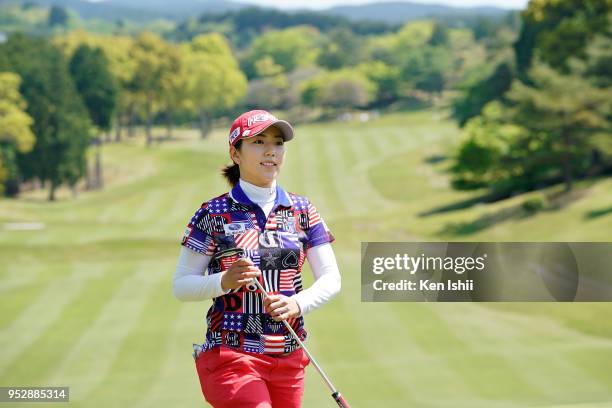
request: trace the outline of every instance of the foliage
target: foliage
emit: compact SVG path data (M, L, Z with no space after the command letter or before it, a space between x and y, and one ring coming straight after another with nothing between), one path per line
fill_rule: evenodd
M312 79L305 82L302 87L302 99L303 103L313 106L320 106L335 109L361 107L365 106L372 101L377 91L376 84L371 81L359 71L354 69L345 69L337 71L324 72Z
M343 17L330 15L311 11L286 12L269 8L250 7L239 10L222 13L210 13L202 14L197 20L191 19L179 24L170 35L173 39L189 41L200 33L220 32L228 36L233 44L241 48L249 46L254 39L270 30L283 30L291 27L302 26L311 26L322 32L345 28L359 35L375 35L396 30L395 26L380 22L364 21L353 22Z
M535 64L529 73L531 87L515 79L507 96L510 106L504 106L497 102L492 102L485 106L482 115L469 120L464 130L464 136L455 158L453 186L462 189L485 187L504 192L528 190L553 181L564 181L567 190L571 189L574 178L585 174L593 165L593 152L598 150L595 144L596 135L612 133L612 123L609 116L612 109L612 87L600 88L595 87L575 69L571 74L564 75L543 64Z
M33 119L27 114L26 110L27 104L19 92L19 88L21 80L17 74L9 72L0 72L0 196L5 191L10 195L15 194L15 185L17 182L18 173L16 159L16 152L25 153L32 150L35 141L35 137L31 130Z
M206 136L209 130L209 116L220 113L235 106L238 101L247 93L247 82L245 76L239 69L238 62L234 56L225 38L219 34L207 34L195 37L184 49L185 57L188 99L192 107L199 115L202 138Z
M21 92L27 103L27 113L34 119L33 132L36 136L36 142L32 151L17 156L20 175L25 180L34 178L50 182L49 199L53 201L56 188L63 183L75 184L85 171L85 154L89 141L90 122L82 102L77 93L69 73L67 62L61 52L42 39L35 39L20 35L12 35L9 40L0 46L0 69L13 71L22 77Z
M111 126L113 115L117 101L117 88L115 84L115 80L112 76L108 68L108 61L102 49L98 48L91 48L86 45L81 45L76 51L70 61L70 71L78 91L89 113L89 116L93 124L102 130L108 131Z
M52 5L49 11L48 22L49 27L60 26L66 26L69 19L69 15L67 11L63 7L56 5Z
M270 58L274 64L280 66L285 73L290 72L296 68L314 63L317 59L318 49L316 46L319 34L317 30L311 27L305 26L301 26L278 30L270 30L254 40L249 52L242 62L242 66L248 78L257 77L256 65L259 60L266 58Z
M594 36L609 29L609 17L612 10L612 2L608 0L531 0L522 14L523 23L519 37L515 45L518 72L522 77L529 67L534 56L538 57L545 63L567 72L567 62L570 57L585 58L585 48Z
M464 126L468 120L478 115L486 104L494 100L499 98L509 89L513 79L513 73L509 64L505 62L501 62L491 74L483 78L465 86L462 93L453 103L453 117L458 121L460 126Z
M361 38L357 36L348 28L338 28L328 32L321 46L321 50L316 61L321 67L332 70L355 65L363 59L363 51L361 45Z

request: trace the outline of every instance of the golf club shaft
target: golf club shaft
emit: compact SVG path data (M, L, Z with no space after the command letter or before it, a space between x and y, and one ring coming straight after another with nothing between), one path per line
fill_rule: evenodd
M332 392L332 396L339 406L345 408L350 408L349 406L339 392L334 386L323 370L316 361L313 356L309 351L290 325L286 320L282 320L285 326L307 355L314 366L326 383L329 388ZM265 298L270 297L266 291L258 280L255 277L252 281L263 294Z

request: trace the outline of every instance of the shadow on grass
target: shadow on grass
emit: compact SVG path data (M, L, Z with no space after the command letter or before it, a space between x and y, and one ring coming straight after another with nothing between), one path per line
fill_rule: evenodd
M488 214L483 215L471 221L463 222L452 222L448 223L438 231L438 234L460 236L473 234L507 221L516 221L528 218L534 216L540 212L548 212L559 211L574 202L586 197L588 193L588 189L581 189L568 192L561 191L550 193L542 198L534 197L514 206L507 208ZM612 207L600 211L598 212L612 213ZM458 204L464 204L467 202L483 198L481 196ZM533 207L534 200L539 206Z
M517 220L529 217L533 215L533 213L526 212L520 205L509 208L503 209L499 211L481 216L472 221L462 222L452 222L448 223L436 233L443 235L452 235L457 236L468 235L476 233L491 227L500 223L512 220Z
M435 208L418 214L419 217L425 217L460 210L466 209L478 204L495 202L507 197L507 195L491 194L489 193L453 203Z
M612 206L608 207L590 211L585 214L584 217L585 219L590 220L594 219L610 214L612 214Z
M428 164L435 164L446 161L449 158L445 155L439 154L435 154L429 156L424 159L424 162Z

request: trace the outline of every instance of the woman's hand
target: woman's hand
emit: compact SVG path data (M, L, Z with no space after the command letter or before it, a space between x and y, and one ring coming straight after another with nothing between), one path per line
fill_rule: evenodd
M247 258L241 258L232 264L228 270L222 273L221 284L223 290L226 291L230 289L237 289L251 281L251 279L259 277L261 275L261 271L257 268L251 260Z
M264 305L266 313L269 313L275 321L280 321L300 316L301 311L298 304L293 298L278 294L270 294L268 298L264 299Z

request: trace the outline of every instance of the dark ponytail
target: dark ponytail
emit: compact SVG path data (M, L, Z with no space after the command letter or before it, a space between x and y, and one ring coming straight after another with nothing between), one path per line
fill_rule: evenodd
M235 163L231 164L233 165L228 165L222 168L221 173L226 179L232 188L233 187L238 184L240 176L240 172L239 165ZM236 150L240 150L241 145L243 140L239 140L235 145Z

